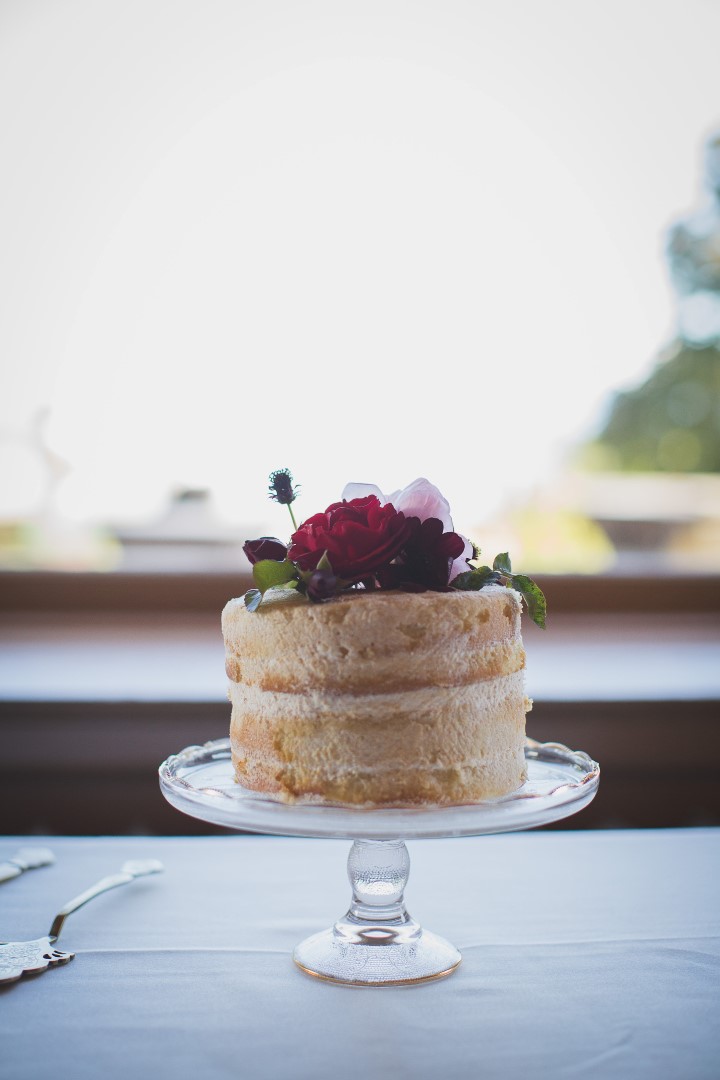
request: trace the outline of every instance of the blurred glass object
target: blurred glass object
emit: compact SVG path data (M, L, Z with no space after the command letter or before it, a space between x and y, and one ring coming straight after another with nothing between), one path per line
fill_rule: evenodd
M70 470L69 464L50 447L47 437L47 427L51 411L44 407L31 416L26 423L0 430L0 469L4 482L0 488L0 569L22 570L45 569L74 571L81 570L111 570L117 565L117 546L107 530L99 526L73 522L58 512L56 500L57 490Z
M167 507L157 519L141 526L116 528L112 531L122 550L118 569L158 572L228 571L235 572L248 567L242 548L243 539L237 530L228 528L220 519L215 509L211 493L204 489L179 489L172 496Z

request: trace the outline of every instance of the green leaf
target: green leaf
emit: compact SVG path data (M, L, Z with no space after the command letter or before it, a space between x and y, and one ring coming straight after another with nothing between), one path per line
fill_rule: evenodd
M292 580L298 580L298 571L294 564L288 560L280 561L268 559L256 562L253 566L253 577L256 585L261 593L275 586L284 584Z
M532 579L524 575L512 573L510 555L506 552L496 555L492 568L486 565L459 574L451 583L452 587L459 590L477 591L490 584L502 583L503 579L507 580L508 586L515 589L522 595L530 616L539 627L545 629L546 613L546 600L541 590Z
M333 574L332 566L329 559L327 549L323 554L317 565L316 570L326 570Z
M257 611L260 606L266 607L278 602L296 601L307 599L298 590L300 583L298 579L271 586L263 593L258 589L248 590L244 597L245 606L251 612Z
M271 587L264 593L262 600L263 607L277 603L284 603L293 601L307 601L306 597L298 591L299 582L296 580Z
M244 603L249 612L253 612L257 610L262 600L262 594L259 589L249 589L244 596Z
M512 587L521 593L527 605L528 611L533 621L542 629L546 629L546 598L535 582L527 576L518 574L512 577Z
M488 566L482 566L477 569L467 571L462 573L452 580L452 587L458 589L476 591L496 581L495 571Z

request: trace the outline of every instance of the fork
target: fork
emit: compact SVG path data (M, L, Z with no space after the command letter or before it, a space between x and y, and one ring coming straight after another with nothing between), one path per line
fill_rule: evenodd
M40 847L22 847L7 861L0 863L0 883L13 879L27 870L52 865L55 861L55 857L51 849Z

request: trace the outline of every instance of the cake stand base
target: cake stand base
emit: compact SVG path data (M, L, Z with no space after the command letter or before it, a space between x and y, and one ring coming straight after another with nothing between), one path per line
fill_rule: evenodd
M289 804L264 797L236 783L228 738L186 748L164 761L159 768L161 789L169 802L180 810L202 820L240 830L287 836L347 838L354 841L347 864L353 897L347 914L332 927L301 942L294 951L295 964L304 972L325 981L354 986L384 986L417 984L450 975L462 959L455 946L421 928L408 914L402 897L411 867L404 840L485 835L535 827L563 819L590 804L599 786L600 767L586 754L555 743L526 742L525 754L528 777L522 787L506 796L458 806L365 809L315 804Z
M349 986L393 986L422 983L443 978L453 973L461 962L461 955L456 948L442 938L417 927L417 935L414 941L397 942L367 941L363 944L344 944L333 928L310 937L295 948L293 958L297 966L307 974L326 981Z
M347 914L332 927L301 942L294 951L293 958L300 969L309 975L340 984L359 986L395 986L439 979L452 973L462 961L457 949L444 939L424 930L410 916L405 908L403 895L411 863L403 840L384 841L358 840L352 846L348 860L348 874L352 888L352 901Z

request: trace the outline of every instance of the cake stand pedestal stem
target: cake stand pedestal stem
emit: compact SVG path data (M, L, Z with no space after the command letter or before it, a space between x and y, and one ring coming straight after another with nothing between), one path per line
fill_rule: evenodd
M356 925L360 931L369 924L386 926L388 934L392 934L394 927L404 927L412 922L404 905L404 890L408 880L410 868L410 858L404 841L375 841L357 840L353 844L348 857L347 871L352 890L352 901L345 919L336 926Z
M355 840L348 856L348 875L352 889L352 899L348 912L331 928L305 940L294 951L294 961L304 972L329 981L353 985L392 985L421 982L449 975L459 965L461 958L457 949L443 939L422 929L408 913L404 903L404 890L409 876L410 858L403 840Z

